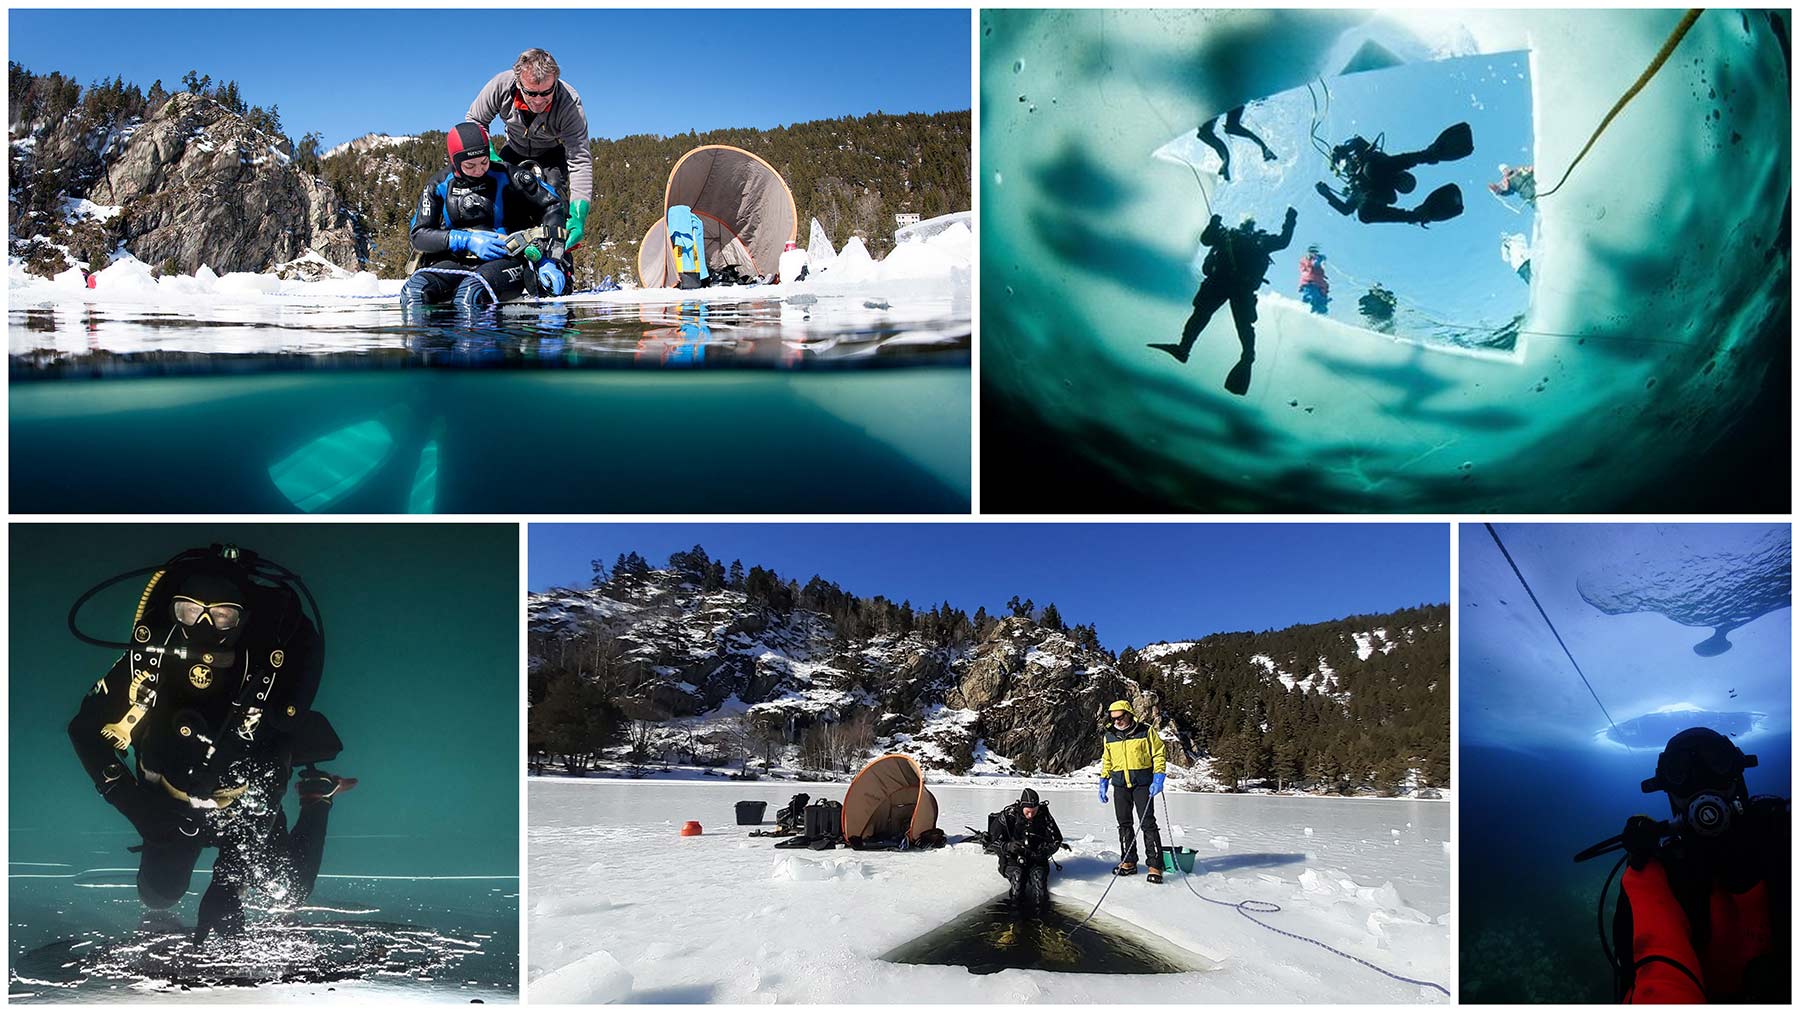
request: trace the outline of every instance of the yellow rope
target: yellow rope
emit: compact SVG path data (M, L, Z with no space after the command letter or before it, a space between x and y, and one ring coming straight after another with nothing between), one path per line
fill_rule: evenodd
M1539 200L1554 193L1564 185L1575 166L1579 164L1604 131L1625 105L1641 91L1661 68L1697 20L1704 9L1690 9L1667 39L1660 51L1642 74L1609 111L1555 186L1536 195Z

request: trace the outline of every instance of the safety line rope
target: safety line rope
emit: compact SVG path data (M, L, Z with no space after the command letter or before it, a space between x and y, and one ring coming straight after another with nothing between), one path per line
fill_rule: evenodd
M1617 731L1616 725L1565 643L1505 546L1492 523L1483 523L1530 598L1568 658L1611 726Z
M1273 902L1254 900L1231 902L1207 897L1194 889L1185 870L1181 869L1177 861L1177 869L1181 874L1183 884L1198 899L1215 905L1232 908L1253 923L1284 937L1309 943L1336 955L1366 967L1394 980L1413 985L1435 989L1448 997L1452 994L1446 987L1433 981L1409 978L1387 970L1369 961L1338 949L1317 939L1278 928L1256 918L1255 914L1271 914L1280 912L1282 908ZM1164 799L1165 821L1169 829L1171 850L1174 846L1174 826L1166 795Z
M1667 39L1659 52L1646 69L1609 111L1555 186L1538 194L1539 200L1554 193L1564 185L1575 167L1579 164L1613 120L1622 110L1649 82L1662 67L1705 9L1689 9Z

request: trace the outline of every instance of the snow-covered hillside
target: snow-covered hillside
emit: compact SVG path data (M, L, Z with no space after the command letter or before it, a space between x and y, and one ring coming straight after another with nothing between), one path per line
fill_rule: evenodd
M1023 616L1000 620L982 634L948 645L920 630L848 634L823 613L800 607L784 612L731 587L705 587L670 570L655 570L588 589L557 589L530 597L531 661L536 687L555 675L593 684L632 727L623 741L582 756L535 748L535 769L649 778L706 779L750 772L764 777L846 779L868 758L888 751L914 755L934 776L1032 784L1098 777L1101 711L1114 699L1128 698L1164 739L1171 779L1193 790L1262 790L1240 763L1215 770L1216 748L1189 723L1187 696L1250 682L1275 695L1256 705L1264 735L1289 734L1276 702L1312 694L1330 702L1340 726L1354 725L1360 705L1398 711L1395 698L1434 694L1439 680L1430 672L1374 671L1374 660L1427 637L1434 664L1447 667L1447 643L1442 622L1403 626L1380 621L1338 634L1303 663L1288 646L1299 633L1229 634L1224 649L1215 639L1150 645L1136 652L1130 669L1076 630L1051 629ZM1422 761L1393 770L1390 790L1443 789L1448 777L1429 777ZM1365 785L1360 774L1340 783L1293 776L1267 789L1346 790ZM1347 762L1373 766L1388 754L1372 747L1346 753ZM1360 678L1367 701L1352 700Z
M418 139L416 135L395 136L372 132L334 146L321 154L320 159L330 158L336 155L347 152L358 154L365 154L386 147L390 147L410 142Z

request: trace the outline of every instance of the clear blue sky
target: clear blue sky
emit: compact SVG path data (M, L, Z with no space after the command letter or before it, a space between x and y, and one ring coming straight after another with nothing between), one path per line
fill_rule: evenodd
M12 10L8 58L35 72L61 71L84 84L118 75L146 89L159 77L172 90L190 68L217 80L236 79L249 104L277 106L292 137L318 130L328 146L371 132L406 134L449 127L459 120L479 87L532 45L549 49L582 99L595 137L736 127L762 128L845 115L970 109L970 11L962 10L569 11L538 4L502 4L443 10ZM684 61L706 76L691 83L676 80L671 69Z
M1067 623L1096 625L1103 643L1112 650L1227 631L1271 629L1426 603L1449 602L1449 534L1447 524L1329 524L1006 524L959 522L923 524L531 524L528 580L533 591L559 586L587 586L594 557L611 564L620 553L635 550L660 567L672 552L701 544L713 558L765 566L803 583L816 573L855 594L933 605L945 600L972 613L981 605L996 613L1014 593L1042 605L1054 602Z

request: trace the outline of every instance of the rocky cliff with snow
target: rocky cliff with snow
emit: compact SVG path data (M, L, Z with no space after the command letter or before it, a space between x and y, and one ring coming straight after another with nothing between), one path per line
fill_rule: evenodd
M1159 730L1173 764L1226 784L1277 773L1290 782L1337 764L1346 785L1360 785L1378 764L1401 762L1399 780L1448 747L1447 708L1436 736L1415 733L1435 721L1430 701L1447 701L1448 625L1429 616L1361 617L1342 630L1307 627L1150 646L1115 658L1090 633L1023 615L973 621L945 606L899 620L817 594L818 610L800 604L819 582L786 591L787 601L748 593L739 582L706 578L704 565L691 574L664 568L615 576L591 589L560 589L531 596L529 603L534 752L550 755L634 748L654 758L725 767L756 756L813 770L854 769L864 756L887 750L914 754L929 768L959 774L1068 774L1098 762L1104 708L1125 697ZM1307 740L1307 751L1291 771L1271 744L1264 763L1245 744L1245 732ZM1340 738L1342 760L1327 758Z
M92 264L120 246L144 262L190 274L205 264L217 272L267 270L313 253L338 267L356 270L367 260L367 243L352 213L329 184L297 166L289 139L263 130L208 95L181 91L140 115L79 107L60 117L22 119L10 123L14 251L53 273L67 265L46 257L51 248Z
M1023 617L999 621L977 642L951 644L921 631L894 630L850 638L825 614L800 608L781 611L730 588L708 590L668 569L615 579L594 590L556 590L532 597L530 604L533 674L574 666L604 687L610 702L626 720L661 723L727 751L726 738L744 734L798 746L813 731L832 726L867 726L870 747L915 754L930 767L962 773L975 768L1061 774L1099 759L1098 720L1105 703L1134 691L1105 652L1080 648L1067 633L1049 630Z

